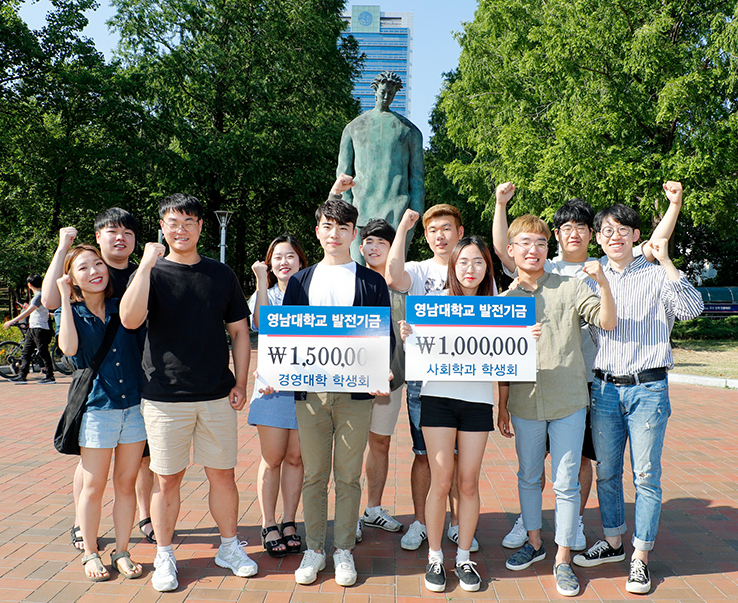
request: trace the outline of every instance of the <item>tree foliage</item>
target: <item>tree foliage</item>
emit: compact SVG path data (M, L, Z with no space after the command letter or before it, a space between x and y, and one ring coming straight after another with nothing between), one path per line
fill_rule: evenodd
M481 0L475 18L458 37L462 48L457 77L443 93L440 108L446 114L449 138L474 159L458 158L447 163L445 170L464 194L481 203L490 203L495 182L511 180L519 184L512 213L532 212L550 220L557 207L571 197L585 198L597 209L619 201L638 208L645 224L657 219L666 202L659 188L664 180L681 180L685 186L684 219L694 226L708 225L726 237L736 237L738 197L738 17L735 3L707 0L696 3L661 1L602 3L589 0Z
M4 233L0 256L0 281L23 284L29 272L42 272L50 259L60 226L77 225L81 241L91 241L93 215L114 204L130 210L141 223L140 241L156 240L158 199L176 191L192 193L204 202L206 227L201 250L217 258L218 228L213 211L223 209L235 212L229 226L227 260L245 281L252 275L248 267L264 254L269 240L288 229L314 250L312 213L329 191L342 127L358 113L358 105L351 95L351 83L362 63L354 39L338 43L343 3L337 0L161 0L115 0L118 11L112 22L122 38L114 61L108 63L81 32L88 22L83 13L96 7L95 0L54 0L44 28L32 32L18 15L21 0L0 3L0 224Z

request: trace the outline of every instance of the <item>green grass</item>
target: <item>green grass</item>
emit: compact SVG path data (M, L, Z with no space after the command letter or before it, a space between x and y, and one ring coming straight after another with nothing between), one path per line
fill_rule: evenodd
M17 327L13 326L8 329L4 329L0 323L0 342L10 340L20 342L21 338L21 331Z
M738 341L738 316L731 316L724 318L716 318L700 317L687 321L677 321L674 326L672 336L672 340L721 340Z
M673 352L675 364L674 372L684 374L734 379L738 378L738 338L734 340L674 340Z

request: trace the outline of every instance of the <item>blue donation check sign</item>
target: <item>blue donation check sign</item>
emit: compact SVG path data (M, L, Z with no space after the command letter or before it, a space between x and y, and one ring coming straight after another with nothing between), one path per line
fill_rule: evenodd
M258 370L260 379L279 391L292 391L365 393L374 391L389 392L390 340L390 309L386 307L362 307L262 306L260 310L258 352Z
M535 302L532 298L409 296L406 301L406 319L413 329L413 334L405 341L406 379L426 381L536 381L536 345L528 327L535 325Z

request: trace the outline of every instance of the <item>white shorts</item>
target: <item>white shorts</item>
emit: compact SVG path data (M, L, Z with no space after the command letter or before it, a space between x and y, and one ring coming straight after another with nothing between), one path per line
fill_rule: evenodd
M370 432L382 436L393 436L401 407L402 394L403 388L399 388L391 392L389 396L376 397L373 402Z

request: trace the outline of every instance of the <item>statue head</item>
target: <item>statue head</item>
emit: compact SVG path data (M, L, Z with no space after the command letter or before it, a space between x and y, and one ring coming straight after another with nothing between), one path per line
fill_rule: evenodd
M403 87L401 78L396 73L388 71L383 71L376 76L370 85L375 90L376 107L383 111L388 110L397 92Z

